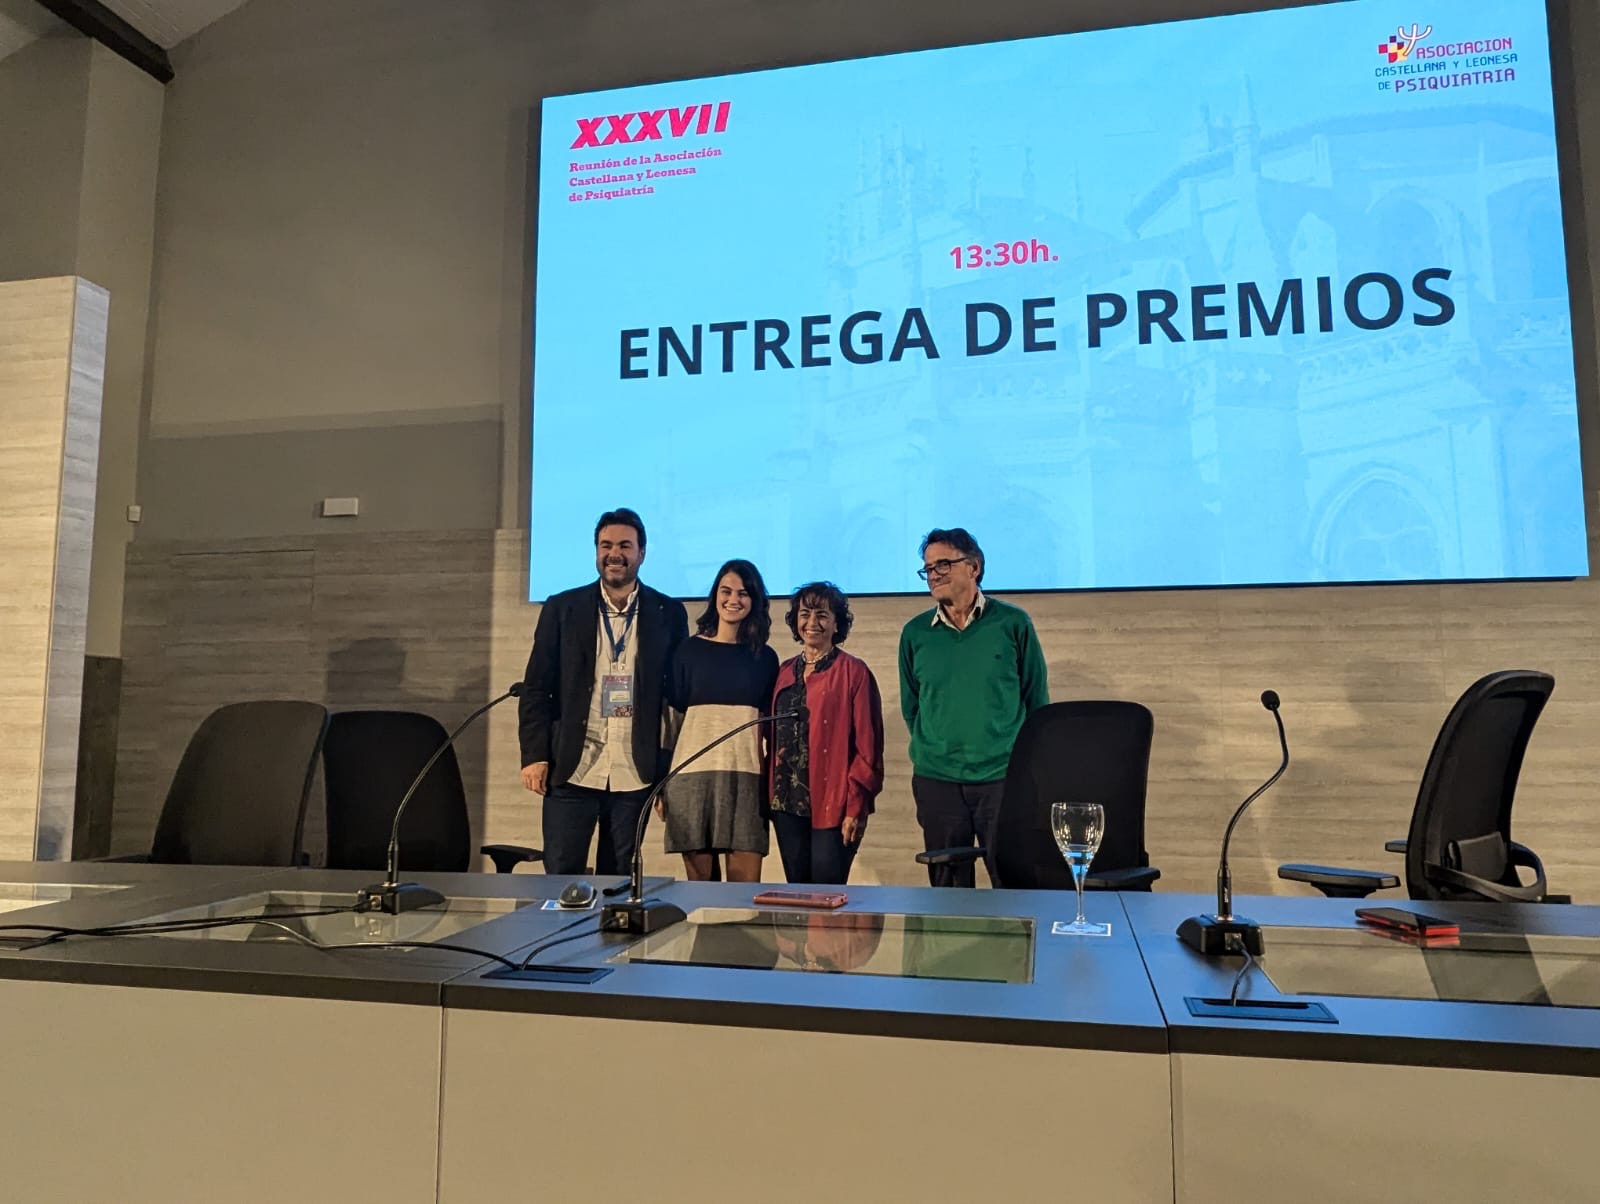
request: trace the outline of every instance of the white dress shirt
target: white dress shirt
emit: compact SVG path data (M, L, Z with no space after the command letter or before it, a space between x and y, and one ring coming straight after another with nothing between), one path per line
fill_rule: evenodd
M633 676L640 630L637 611L640 589L637 584L621 608L613 607L605 590L601 589L600 605L602 615L609 618L612 632L620 639L629 613L633 612L633 622L627 633L622 653L616 654L606 629L604 618L597 619L595 674L586 724L583 749L578 766L570 780L571 784L597 790L629 791L642 789L649 784L640 779L633 759L632 742L633 716L602 718L603 679L609 675ZM632 681L632 698L637 706L638 682Z

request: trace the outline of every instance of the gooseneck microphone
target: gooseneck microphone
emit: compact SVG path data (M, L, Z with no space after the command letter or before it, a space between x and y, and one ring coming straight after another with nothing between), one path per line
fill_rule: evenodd
M1217 877L1217 909L1215 915L1197 915L1184 920L1177 930L1178 937L1189 947L1206 956L1226 955L1247 952L1253 955L1262 953L1262 936L1259 924L1232 914L1232 882L1229 858L1229 847L1234 829L1247 808L1283 776L1289 762L1289 753L1283 721L1279 713L1280 699L1270 688L1261 694L1261 703L1275 718L1283 758L1277 770L1239 805L1228 823L1222 844Z
M698 759L738 734L750 728L787 719L808 722L808 712L802 696L796 695L795 704L785 710L746 721L729 730L678 764L654 787L646 798L637 822L635 846L626 900L603 905L600 923L600 930L643 935L661 930L685 919L686 915L682 909L659 899L645 899L643 892L644 866L644 836L655 802L669 783ZM619 895L624 888L620 885L604 891L607 896Z
M482 715L509 698L520 697L525 684L519 681L511 684L503 694L474 711L456 727L430 757L403 796L395 812L387 848L385 880L381 883L363 888L357 893L356 910L397 914L444 903L446 898L439 892L415 883L398 882L399 858L399 835L401 820L408 804L434 765L454 743L461 733Z

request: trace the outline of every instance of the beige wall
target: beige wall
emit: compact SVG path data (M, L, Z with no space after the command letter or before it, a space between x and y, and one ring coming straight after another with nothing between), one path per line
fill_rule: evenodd
M253 0L175 49L162 144L149 437L159 472L144 477L146 532L152 538L223 538L281 531L404 530L525 525L533 188L528 118L544 95L790 63L1197 15L1238 8L1234 0L1038 0L863 2L844 10L826 0L774 4L751 0L545 0L383 0L381 21L352 0ZM1577 3L1577 57L1585 73L1584 128L1600 132L1595 6ZM364 496L363 514L354 524L317 518L316 501L328 494ZM245 470L253 435L272 435L271 455L288 470L267 481ZM457 472L456 461L499 426L499 460ZM408 501L382 496L382 479L408 481ZM441 466L425 450L436 438L453 463Z
M90 58L76 273L102 285L111 295L99 482L95 515L88 654L113 657L120 654L125 550L133 532L125 513L137 497L138 448L143 414L155 225L156 177L165 93L162 84L96 43Z
M92 655L115 656L120 652L125 548L129 537L126 508L134 500L145 375L157 160L164 93L160 84L95 42L73 36L44 38L0 62L0 234L0 280L76 275L95 281L111 294L99 481L94 526L87 651Z
M75 260L88 100L89 41L78 38L45 38L0 61L0 166L7 184L0 188L0 279L15 280L46 278L71 274Z
M174 50L162 151L156 315L149 434L163 485L146 499L146 533L153 538L259 535L292 513L297 532L329 530L314 504L325 493L354 493L380 473L406 477L416 497L450 515L494 513L493 526L521 526L525 515L531 194L529 116L542 96L629 83L1220 11L1228 0L1082 0L1071 6L1039 0L835 3L827 2L577 0L385 0L378 20L371 5L341 0L254 0ZM213 467L234 462L241 434L295 435L303 455L286 449L284 465L313 464L335 428L361 433L345 447L342 484L286 476L268 487ZM423 428L459 444L453 425L501 423L500 462L460 476L445 475L398 427ZM371 531L427 528L416 511L375 498L352 528Z
M389 426L398 414L454 420L501 409L499 365L504 347L522 343L515 305L502 305L499 280L522 277L519 219L507 213L508 171L522 158L524 112L538 94L539 50L523 11L547 7L499 3L385 3L381 20L366 3L272 0L246 6L174 51L161 165L159 298L150 425L154 435L329 427L337 417L359 426ZM527 56L519 88L514 78L518 56ZM521 38L500 27L522 25Z
M633 82L1220 11L1227 0L1050 0L766 4L750 0L554 2L387 0L380 6L323 0L254 0L176 50L162 143L149 432L141 493L150 503L131 568L117 845L144 843L181 744L206 709L233 698L292 692L344 706L403 701L456 717L520 671L537 609L522 601L527 353L529 239L528 114L540 96ZM1273 729L1254 698L1267 685L1281 692L1297 758L1289 775L1236 838L1241 891L1276 889L1271 867L1285 859L1382 864L1381 839L1402 834L1426 751L1452 698L1482 672L1525 664L1555 671L1558 691L1529 755L1518 833L1547 854L1560 887L1600 899L1600 820L1588 803L1596 767L1590 735L1600 723L1600 655L1593 651L1597 588L1584 583L1060 595L1026 598L1048 651L1055 698L1114 695L1145 700L1157 713L1149 844L1171 887L1209 889L1215 839L1231 804L1273 766ZM853 644L877 669L890 705L890 783L861 862L864 878L908 882L917 876L903 727L894 716L893 639L917 599L864 601ZM515 784L514 723L499 714L466 758L484 838L537 840L537 809ZM1576 31L1592 231L1600 195L1600 17L1580 3ZM374 502L352 526L314 517L317 497L359 491ZM1579 382L1589 481L1597 482L1595 382ZM1580 302L1580 363L1593 363L1593 318ZM405 497L382 495L382 481L405 482Z

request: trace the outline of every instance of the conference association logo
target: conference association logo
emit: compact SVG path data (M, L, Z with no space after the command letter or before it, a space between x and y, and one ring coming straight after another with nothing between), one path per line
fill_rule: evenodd
M571 157L568 167L568 203L607 202L655 195L658 189L691 187L724 156L724 149L712 135L724 134L729 128L732 101L717 102L576 118L577 134L569 149L573 151L590 150L589 155ZM681 146L663 145L680 139L697 139Z
M1401 96L1515 83L1518 58L1512 36L1475 36L1452 40L1434 39L1435 25L1413 22L1409 28L1401 24L1376 47L1381 63L1373 70L1378 91Z
M1413 23L1409 34L1402 26L1383 43L1378 46L1378 53L1391 64L1409 60L1414 49L1434 32L1432 24L1420 30L1417 23Z
M596 148L614 145L683 138L692 135L701 136L726 132L731 112L731 101L596 116L576 119L577 135L569 149Z

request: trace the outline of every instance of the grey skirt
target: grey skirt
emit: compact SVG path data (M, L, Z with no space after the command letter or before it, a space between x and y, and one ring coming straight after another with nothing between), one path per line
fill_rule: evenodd
M751 852L766 855L769 850L769 834L762 804L765 785L761 759L760 728L751 728L712 750L669 784L663 793L665 809L665 852L672 853L715 851ZM754 708L716 705L691 706L684 717L677 741L674 765L732 728L756 716Z

